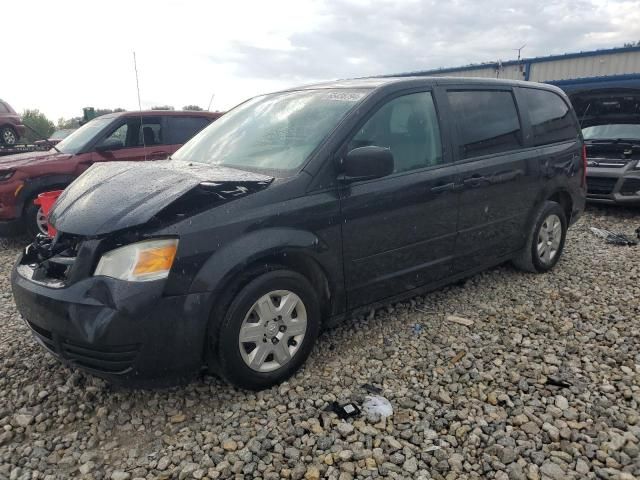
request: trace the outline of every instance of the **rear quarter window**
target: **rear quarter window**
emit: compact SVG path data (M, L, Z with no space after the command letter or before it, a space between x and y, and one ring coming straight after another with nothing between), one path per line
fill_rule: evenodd
M3 102L0 102L0 114L2 114L9 113L9 109L7 108Z
M485 90L459 90L447 92L450 107L457 127L460 150L460 155L462 159L510 151L522 147L522 131L514 98L511 91Z
M560 96L555 93L550 91L528 88L521 88L522 96L525 100L526 106L531 124L533 136L533 145L537 146L576 139L579 134L579 130L574 118L568 105Z
M169 117L168 121L169 131L169 144L184 144L189 140L197 133L207 126L211 121L210 119L202 117Z

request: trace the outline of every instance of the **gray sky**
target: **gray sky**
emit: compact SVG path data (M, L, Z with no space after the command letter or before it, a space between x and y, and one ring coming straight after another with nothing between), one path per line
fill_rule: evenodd
M522 0L384 1L341 0L246 1L159 1L109 0L73 1L33 0L3 4L3 50L11 52L13 59L4 55L0 68L0 96L19 110L37 107L53 120L80 115L83 107L136 109L137 103L132 51L136 50L143 108L166 103L179 108L190 103L206 107L214 92L213 109L227 109L250 96L314 81L435 68L515 58L515 48L527 43L522 55L528 57L620 46L626 42L640 40L640 1L567 0L541 1Z

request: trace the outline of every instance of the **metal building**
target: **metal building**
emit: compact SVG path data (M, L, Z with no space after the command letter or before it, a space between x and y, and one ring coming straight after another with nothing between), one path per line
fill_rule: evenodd
M548 56L501 62L493 62L453 68L446 68L404 73L398 76L428 75L433 76L453 76L516 79L550 83L559 86L569 93L576 90L586 88L616 88L621 87L640 88L640 46L634 46Z

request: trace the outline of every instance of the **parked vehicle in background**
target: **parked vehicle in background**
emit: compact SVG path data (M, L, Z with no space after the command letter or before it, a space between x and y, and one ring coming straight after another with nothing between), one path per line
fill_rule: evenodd
M76 130L77 129L61 129L53 132L49 138L45 140L38 140L33 143L39 148L46 148L51 147L57 144Z
M582 130L585 141L587 154L587 197L588 201L629 205L640 205L640 89L608 89L606 90L589 90L571 95L571 100L582 123Z
M222 113L166 111L147 111L114 113L98 117L82 126L58 143L50 151L38 151L0 157L0 233L5 235L26 228L31 234L46 233L47 223L42 210L32 203L38 194L46 191L63 189L93 164L116 161L162 160L167 158L196 133L218 118Z
M302 366L323 326L336 323L348 314L430 290L509 260L526 271L547 272L555 266L562 253L568 226L579 217L585 205L584 150L578 122L567 97L555 87L524 82L426 77L361 79L322 84L256 97L237 107L188 142L165 163L95 165L62 193L49 218L59 233L54 242L40 238L18 259L11 278L16 305L41 344L63 361L116 382L139 384L189 378L205 365L230 382L243 388L260 389L284 380Z
M21 137L25 135L26 128L22 121L21 117L16 112L8 103L0 99L0 144L5 145L15 145Z

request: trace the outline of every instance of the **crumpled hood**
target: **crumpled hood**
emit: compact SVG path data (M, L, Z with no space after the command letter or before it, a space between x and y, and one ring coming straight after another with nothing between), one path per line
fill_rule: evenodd
M28 166L55 160L65 160L72 155L57 152L43 151L33 151L35 152L22 153L0 157L0 169L11 169Z
M243 196L267 187L274 178L231 168L174 161L158 161L154 162L111 162L107 164L95 164L67 188L57 201L50 215L50 222L61 232L86 236L100 235L147 223L153 217L192 190L198 187L214 190L220 199Z

